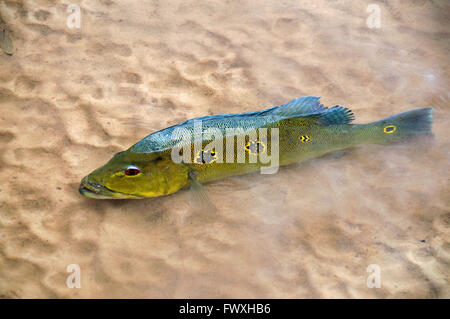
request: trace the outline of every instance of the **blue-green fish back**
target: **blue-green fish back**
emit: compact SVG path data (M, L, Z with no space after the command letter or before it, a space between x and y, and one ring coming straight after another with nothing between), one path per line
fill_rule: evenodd
M230 133L225 129L241 128L245 130L256 129L272 124L285 119L303 117L315 120L311 123L326 125L350 123L354 118L353 113L349 109L339 106L334 106L330 108L324 107L320 102L320 97L308 96L294 99L286 104L259 111L253 112L205 116L191 119L173 126L151 134L144 138L129 149L129 151L140 153L148 153L164 151L173 147L181 140L172 138L176 129L184 129L193 134L195 121L201 121L202 129L202 133L209 129L219 129L224 137Z

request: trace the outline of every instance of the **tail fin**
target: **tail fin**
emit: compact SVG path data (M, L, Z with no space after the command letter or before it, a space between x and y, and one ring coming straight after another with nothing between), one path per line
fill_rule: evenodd
M433 108L422 108L409 111L389 117L379 121L369 124L374 139L373 142L383 144L398 142L408 139L415 136L426 135L432 135L431 129L433 117Z

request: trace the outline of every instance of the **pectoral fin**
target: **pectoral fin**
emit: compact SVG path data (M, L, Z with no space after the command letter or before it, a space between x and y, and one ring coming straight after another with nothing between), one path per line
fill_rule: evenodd
M191 204L194 212L201 213L206 213L208 214L215 213L217 210L215 206L211 201L205 189L201 183L197 180L196 176L196 172L189 172L189 178L191 181L190 191L191 197Z

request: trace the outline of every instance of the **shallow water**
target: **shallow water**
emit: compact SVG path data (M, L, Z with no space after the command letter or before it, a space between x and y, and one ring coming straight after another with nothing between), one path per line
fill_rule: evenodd
M71 29L66 25L68 1L0 1L1 27L7 27L14 45L14 55L0 54L0 173L0 296L6 298L52 297L77 298L95 297L192 298L216 297L307 298L450 298L449 92L449 39L450 4L446 1L204 1L132 1L117 0L81 1L81 29ZM206 187L218 211L207 215L192 214L187 190L162 198L129 201L91 200L78 195L78 184L82 177L108 160L114 153L125 149L153 131L196 116L259 110L304 95L320 95L325 106L344 105L354 110L357 123L365 123L418 107L434 106L434 138L397 146L361 146L341 156L335 155L281 169L277 175L251 175L210 183ZM81 266L81 289L66 287L68 264ZM368 265L377 264L381 271L381 288L367 287ZM369 3L380 7L380 28L368 28Z

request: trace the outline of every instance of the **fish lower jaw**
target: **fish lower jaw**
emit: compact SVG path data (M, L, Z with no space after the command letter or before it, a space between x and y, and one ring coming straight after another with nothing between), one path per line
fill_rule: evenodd
M96 192L86 187L82 184L81 184L79 188L79 193L89 198L100 199L113 199L118 197L114 197L111 195L104 195Z
M84 177L79 187L79 193L84 196L95 199L122 199L137 198L135 199L142 198L135 196L114 192L103 186L94 184L85 178Z

